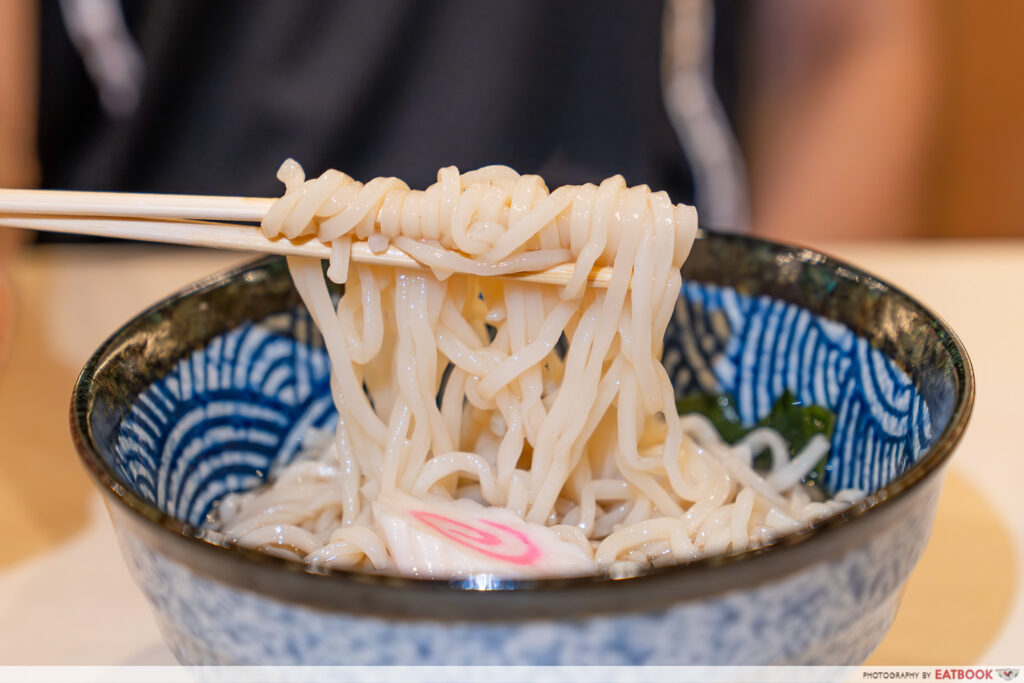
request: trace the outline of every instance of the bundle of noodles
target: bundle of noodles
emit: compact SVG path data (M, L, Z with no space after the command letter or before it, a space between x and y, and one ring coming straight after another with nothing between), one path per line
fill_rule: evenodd
M333 439L310 438L305 453L263 490L229 497L219 508L218 526L241 544L323 565L435 578L483 572L513 576L550 576L628 570L748 549L837 509L858 494L844 491L829 503L812 502L799 482L828 449L820 436L793 460L779 435L761 429L734 447L725 444L704 417L676 415L674 389L660 361L662 340L680 289L680 269L696 235L696 212L645 186L628 188L620 175L596 185L566 186L549 192L541 178L496 165L461 174L453 167L440 169L437 182L424 191L411 190L397 178L376 178L364 185L333 169L307 182L299 165L289 159L277 174L288 189L262 222L268 238L314 236L333 247L328 277L346 287L335 308L318 261L289 258L291 276L323 335L332 362L332 389L339 416ZM364 240L374 252L395 245L429 268L413 270L349 263L351 241ZM532 284L489 276L542 269L573 261L574 276L562 286ZM751 456L764 445L773 452L772 472L765 477L752 469ZM614 268L608 288L587 287L586 276L595 265Z

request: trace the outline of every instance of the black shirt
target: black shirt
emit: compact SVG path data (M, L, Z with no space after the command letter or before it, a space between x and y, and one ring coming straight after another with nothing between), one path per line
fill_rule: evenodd
M621 172L628 182L668 190L675 201L692 201L690 173L663 106L660 75L663 4L654 0L502 0L362 0L349 2L236 0L123 1L128 30L140 48L146 69L135 113L121 120L105 115L79 55L70 44L57 2L44 2L39 143L44 188L274 196L283 189L273 175L283 159L293 156L311 176L334 166L364 181L379 175L397 175L419 189L434 181L438 167L455 163L462 171L497 162L544 176L550 186L596 180Z

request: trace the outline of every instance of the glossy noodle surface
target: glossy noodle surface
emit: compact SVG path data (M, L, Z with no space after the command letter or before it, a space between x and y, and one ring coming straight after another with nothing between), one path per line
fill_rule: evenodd
M663 339L681 288L680 270L696 234L696 212L645 186L629 187L619 175L597 184L548 189L541 178L496 165L462 174L452 167L439 170L437 183L420 192L391 177L362 183L333 169L308 182L299 166L288 160L278 173L288 190L267 215L263 228L269 238L315 237L333 246L328 278L345 286L340 300L333 300L319 260L289 259L291 276L323 337L330 361L330 393L339 415L333 428L309 428L303 452L260 489L225 497L215 511L218 528L237 543L321 566L439 578L481 573L515 577L569 576L605 572L624 577L650 567L750 549L834 512L862 495L855 489L841 490L830 501L815 500L800 482L828 453L828 439L816 435L792 458L786 442L771 429L757 429L730 446L702 415L677 415L674 387L661 361ZM350 263L346 256L353 240L365 241L376 252L397 245L431 270L410 270ZM576 263L575 277L562 286L531 284L492 276L541 269L565 262ZM608 289L587 288L585 276L594 266L614 267ZM768 465L755 468L754 456L768 452Z

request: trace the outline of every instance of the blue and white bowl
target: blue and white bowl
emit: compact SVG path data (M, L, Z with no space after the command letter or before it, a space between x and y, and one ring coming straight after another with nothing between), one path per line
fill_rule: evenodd
M811 251L707 232L699 238L684 270L685 284L666 342L664 360L681 396L696 391L733 394L742 419L755 423L787 389L803 402L825 405L837 414L826 481L834 488L857 487L870 494L848 510L761 549L648 572L630 579L488 580L424 581L340 571L308 572L302 564L235 547L201 525L222 495L260 485L270 468L295 456L308 426L330 427L334 410L328 394L329 367L321 340L294 292L282 260L270 259L208 279L155 305L115 333L88 362L76 386L72 408L72 430L83 461L105 496L129 568L152 604L160 628L176 657L188 664L577 664L581 665L688 664L855 664L863 661L880 642L893 620L903 586L926 546L947 461L966 426L974 396L972 371L962 344L940 319L902 292L844 263Z

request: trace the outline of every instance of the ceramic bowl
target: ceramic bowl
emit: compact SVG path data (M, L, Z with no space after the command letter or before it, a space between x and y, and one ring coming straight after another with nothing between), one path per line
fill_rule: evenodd
M334 411L328 394L329 368L321 341L297 297L282 260L269 259L209 278L160 302L122 327L89 359L73 392L72 430L84 464L104 495L129 569L152 605L159 627L176 657L188 664L606 664L852 664L862 662L880 642L894 618L903 586L926 546L946 464L967 423L974 393L970 362L957 337L938 317L897 289L841 261L810 251L742 237L702 233L684 269L685 283L666 341L664 361L681 396L698 391L733 394L743 420L755 422L785 389L804 402L825 405L837 414L826 478L833 487L856 487L869 492L861 502L807 530L758 549L618 580L599 578L517 581L473 580L423 581L339 571L307 572L301 564L232 546L201 524L222 495L259 485L271 465L293 457L308 426L331 427Z

